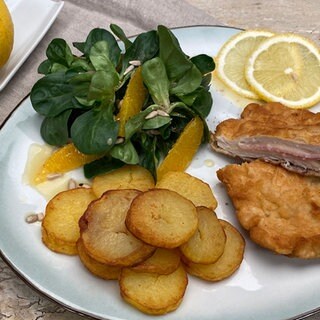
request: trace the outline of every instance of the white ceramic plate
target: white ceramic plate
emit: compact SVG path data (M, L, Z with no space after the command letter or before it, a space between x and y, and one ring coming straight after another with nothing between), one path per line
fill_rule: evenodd
M43 0L5 0L11 14L14 25L14 45L13 50L7 63L0 70L0 92L7 84L41 40L55 20L58 14L62 8L64 3L63 1Z
M42 143L39 133L40 118L33 110L29 99L25 99L0 130L0 179L2 186L0 190L0 245L2 257L18 272L18 274L36 289L63 305L75 311L86 315L104 319L121 319L140 320L152 318L141 313L127 304L120 297L117 281L103 281L93 276L85 270L77 258L53 253L42 244L39 224L27 224L24 220L27 213L43 211L45 202L41 196L21 181L29 147L33 142ZM215 173L217 169L227 164L230 160L213 152L207 147L199 151L188 171L209 183L217 196L219 204L217 211L219 217L230 221L241 230L247 241L244 260L239 270L230 278L217 283L209 283L190 276L189 283L184 299L178 310L165 316L160 316L156 319L218 320L248 320L253 319L274 320L294 318L302 320L302 314L320 307L320 261L305 261L276 255L253 244L239 226L234 216L233 208L222 186L218 181ZM191 56L200 53L215 55L223 43L239 30L229 28L200 26L183 28L174 30L184 51ZM218 122L225 118L238 115L241 109L228 100L221 92L212 88L214 105L208 119L209 128L213 129ZM209 167L205 165L205 160L212 160L215 166Z

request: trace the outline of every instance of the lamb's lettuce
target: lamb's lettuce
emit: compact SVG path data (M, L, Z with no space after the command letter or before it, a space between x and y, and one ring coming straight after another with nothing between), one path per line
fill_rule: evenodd
M209 89L212 71L215 67L213 59L203 53L191 58L183 52L178 40L172 31L161 25L155 30L142 33L134 38L128 38L119 26L112 24L109 31L101 28L92 29L84 42L74 42L72 46L78 50L78 54L74 54L64 39L53 39L46 50L47 59L39 65L38 72L44 76L35 83L31 91L31 101L34 108L44 118L40 132L45 142L52 145L60 146L71 140L80 151L87 154L102 154L102 158L86 165L84 171L87 178L117 168L125 164L139 164L145 167L155 175L158 164L168 152L188 122L195 116L200 116L204 122L211 109L212 99ZM131 76L140 64L143 80L148 92L148 98L140 113L130 118L125 127L126 136L119 140L118 133L119 127L117 115ZM205 139L208 139L208 130L205 124Z

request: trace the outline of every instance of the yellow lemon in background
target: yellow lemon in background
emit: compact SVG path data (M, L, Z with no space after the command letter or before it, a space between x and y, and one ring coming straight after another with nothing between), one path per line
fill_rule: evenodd
M9 11L7 6L4 0L0 0L0 68L7 62L9 58L13 48L14 38L14 27L10 12Z

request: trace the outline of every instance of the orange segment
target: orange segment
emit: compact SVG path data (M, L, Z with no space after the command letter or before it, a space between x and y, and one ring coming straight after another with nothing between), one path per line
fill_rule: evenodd
M199 117L195 117L189 122L182 132L178 139L160 165L157 170L157 180L160 180L164 174L170 171L184 171L188 167L199 147L203 136L204 125L202 121Z
M51 155L44 163L39 173L35 177L35 181L34 179L35 184L43 182L47 180L48 176L55 174L64 173L80 167L87 163L91 162L97 159L102 155L89 155L81 153L72 143L70 143L60 148Z
M135 71L130 80L124 97L122 103L118 116L119 122L119 136L124 137L125 135L125 125L128 120L135 114L139 113L145 101L148 92L143 83L143 79L141 73L141 66Z

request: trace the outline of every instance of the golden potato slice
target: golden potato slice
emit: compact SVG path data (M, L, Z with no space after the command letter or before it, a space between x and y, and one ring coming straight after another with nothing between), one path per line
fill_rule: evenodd
M95 196L90 188L77 188L58 193L56 196L49 201L46 207L45 214L42 224L42 241L50 250L57 252L72 255L76 255L77 253L76 243L80 235L78 221L89 205L96 198Z
M181 264L173 273L166 275L161 275L153 273L149 273L137 272L128 268L122 270L119 278L120 292L123 299L141 311L148 314L159 315L167 313L176 309L180 304L183 298L188 282L187 274Z
M106 191L114 189L134 189L144 191L154 187L155 183L153 177L149 171L143 167L135 165L125 165L125 166L102 175L99 175L94 178L92 184L93 191L98 198Z
M169 274L175 271L179 267L180 263L180 255L176 249L169 249L157 248L151 257L140 263L135 266L131 267L132 270L139 272L145 272L163 274Z
M97 261L88 255L86 252L81 239L80 238L77 242L77 247L78 253L80 260L87 269L93 274L97 276L106 280L117 280L119 277L121 269L120 267L111 266Z
M77 252L69 242L56 238L53 233L48 232L45 228L41 228L42 237L42 241L46 246L46 247L55 252L60 253L71 255L77 255Z
M137 196L133 201L128 212L126 219L126 224L128 228L136 237L149 244L158 247L171 249L179 246L189 240L196 230L198 225L198 220L196 208L191 201L173 191L164 189L152 189Z
M136 238L130 233L126 227L125 222L126 215L132 201L141 192L137 190L124 189L120 190L112 190L105 192L101 198L91 203L79 222L81 233L81 238L86 251L91 257L100 262L115 266L129 266L140 262L151 256L155 249Z
M190 200L197 206L204 206L209 208L213 210L217 207L217 202L211 189L209 185L203 181L185 172L172 171L165 174L156 184L156 188L160 188L172 190L177 192L186 198Z
M184 259L182 260L185 264L187 272L193 275L206 280L211 281L218 281L226 278L232 275L239 267L242 261L245 247L245 243L244 239L238 230L226 221L220 220L226 234L226 243L224 252L220 258L216 262L212 264L197 264Z
M180 246L180 250L185 257L190 261L196 263L206 264L213 263L223 254L226 241L226 236L222 225L216 215L213 211L205 207L197 207L198 218L199 220L198 228L194 235L184 244Z

